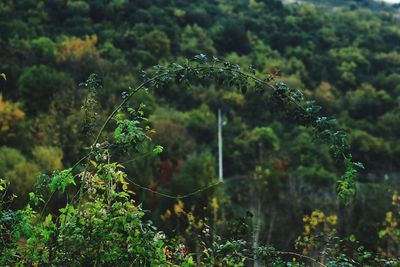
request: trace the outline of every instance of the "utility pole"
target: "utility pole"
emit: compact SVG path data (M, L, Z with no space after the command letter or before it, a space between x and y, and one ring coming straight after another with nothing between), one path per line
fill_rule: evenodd
M219 181L222 182L223 182L223 164L222 139L222 131L223 123L222 119L221 108L219 108L218 111L218 139L219 163Z

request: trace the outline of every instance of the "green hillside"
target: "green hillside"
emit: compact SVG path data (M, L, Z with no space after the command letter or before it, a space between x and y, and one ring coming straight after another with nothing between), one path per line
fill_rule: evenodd
M311 3L286 5L276 0L139 1L65 0L5 0L0 3L0 189L0 266L30 265L41 266L255 266L309 266L316 261L325 266L400 266L400 197L400 33L399 8L371 1L306 1ZM218 110L222 111L223 165L223 182L219 182L218 147ZM143 88L132 94L144 82Z

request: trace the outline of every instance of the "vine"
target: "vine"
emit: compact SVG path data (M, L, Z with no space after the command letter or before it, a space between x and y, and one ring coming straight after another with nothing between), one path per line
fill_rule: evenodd
M213 82L221 86L235 87L244 94L253 91L263 94L268 92L273 102L277 104L300 124L312 128L317 139L329 143L334 156L343 160L345 172L337 182L337 193L340 200L349 204L355 193L355 183L358 173L357 168L363 168L362 164L353 162L345 134L335 129L335 119L318 115L321 108L312 101L307 101L299 90L289 88L285 83L275 81L273 74L261 79L250 66L247 72L242 70L240 66L214 57L210 59L201 54L181 64L173 63L166 67L158 65L146 73L142 72L144 81L137 87L123 94L123 99L109 115L98 131L88 153L70 168L62 171L53 173L51 177L43 175L43 180L51 197L46 201L36 192L30 194L31 202L26 208L6 216L8 225L0 227L7 235L1 238L6 248L6 255L0 257L0 265L9 265L17 262L28 265L43 263L50 265L70 265L93 264L97 266L123 265L154 266L195 266L193 254L188 253L186 247L176 240L167 240L162 232L157 232L151 222L143 220L144 212L132 199L133 193L128 186L128 182L135 186L167 198L179 199L191 197L220 184L220 182L214 183L187 194L174 196L162 193L143 186L128 178L122 164L110 162L110 149L134 149L141 157L162 152L162 146L155 146L151 151L143 153L139 145L151 139L147 136L152 130L146 125L147 119L143 116L142 106L135 110L127 106L128 102L137 92L151 88L162 88L174 83L186 85L196 82ZM199 256L206 266L242 266L249 260L273 266L284 266L283 256L294 256L300 259L311 261L322 266L326 266L310 257L292 252L280 252L271 247L262 247L254 248L245 240L230 240L224 241L217 235L210 236L210 230L205 223L202 230L208 240L202 241L203 251ZM85 85L90 89L84 107L88 125L87 132L92 133L96 118L94 113L97 107L95 95L100 83L97 76L91 75ZM60 215L54 219L50 213L45 217L46 207L57 191L68 196L69 186L80 186L76 193L60 211ZM103 135L113 120L117 126L113 132L114 142L101 141ZM37 206L43 204L38 222L32 205ZM20 247L18 243L22 236L26 237L26 245ZM293 258L290 266L304 266ZM0 192L5 188L0 182Z
M109 123L116 115L136 93L149 87L158 88L164 87L171 83L175 83L187 85L197 80L206 80L215 82L220 86L226 85L237 88L244 94L251 90L264 94L268 89L272 95L272 101L280 105L283 111L290 115L300 124L312 128L317 140L321 140L330 145L331 152L337 158L341 158L344 166L344 173L337 182L337 198L347 204L350 203L356 192L355 187L355 183L359 174L357 169L364 168L362 163L353 161L345 133L339 130L335 129L335 118L320 115L321 106L316 105L314 101L306 100L300 90L291 88L284 83L275 81L275 77L271 74L264 78L260 78L256 76L256 69L249 67L248 72L244 72L240 66L220 59L215 57L209 59L203 54L194 56L193 60L187 60L183 64L173 63L166 67L158 65L148 72L142 72L144 82L124 95L124 98L118 106L112 111L103 124L98 133L87 157L87 162L82 181L84 184L87 177L87 169L102 135ZM116 132L115 138L120 138Z

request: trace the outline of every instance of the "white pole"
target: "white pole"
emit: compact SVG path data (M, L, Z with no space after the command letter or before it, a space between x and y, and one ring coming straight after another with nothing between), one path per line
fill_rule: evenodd
M222 146L222 123L223 125L222 119L221 110L219 107L218 112L218 142L219 160L219 181L222 182L223 182L223 165Z

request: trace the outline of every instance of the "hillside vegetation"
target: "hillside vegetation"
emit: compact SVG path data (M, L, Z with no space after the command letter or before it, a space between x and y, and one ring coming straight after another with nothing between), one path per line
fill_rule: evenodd
M269 266L399 266L400 236L400 47L400 27L396 6L390 7L359 0L333 9L325 6L306 4L285 5L275 0L141 1L5 0L0 3L0 197L0 265L88 265L107 266L114 264L125 266L246 266L258 263ZM222 111L224 182L218 181L218 108Z

